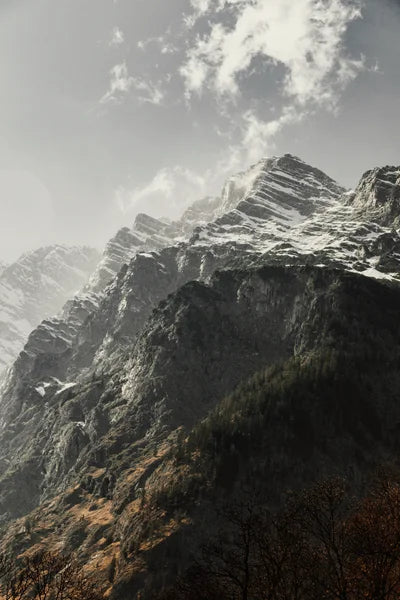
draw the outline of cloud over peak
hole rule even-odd
[[[362,17],[362,0],[191,0],[192,12],[186,20],[186,25],[193,36],[187,47],[180,74],[183,79],[186,102],[207,94],[215,98],[221,114],[230,115],[241,137],[231,148],[231,168],[237,168],[272,151],[275,137],[285,128],[301,121],[321,109],[332,112],[338,111],[343,92],[365,67],[363,57],[354,58],[347,53],[345,43],[346,34],[352,22]],[[242,97],[247,93],[251,76],[256,69],[258,86],[264,88],[264,98],[245,106]],[[273,97],[274,117],[267,117],[271,92]]]
[[[187,186],[189,179],[196,180],[195,191],[212,194],[216,184],[228,175],[274,152],[276,139],[284,130],[298,124],[321,110],[336,113],[339,109],[342,96],[348,86],[366,67],[363,56],[353,56],[347,49],[346,36],[352,23],[362,17],[363,0],[191,0],[182,23],[161,36],[138,42],[138,48],[144,52],[151,45],[155,48],[173,47],[176,60],[167,80],[164,73],[165,94],[181,91],[181,100],[194,115],[200,113],[204,105],[215,112],[215,117],[221,124],[226,146],[214,159],[213,166],[196,174],[190,171],[190,178],[183,167],[171,167],[159,170],[149,183],[118,196],[120,207],[122,195],[124,206],[137,206],[144,202],[156,206],[162,198],[168,203],[179,195],[179,189],[185,190],[186,201],[192,196],[193,186]],[[164,98],[151,78],[145,81],[133,78],[126,71],[113,71],[107,99],[134,88],[157,104]]]
[[[177,218],[181,215],[182,210],[191,202],[205,195],[206,183],[205,177],[186,167],[177,165],[172,167],[165,167],[158,170],[151,181],[141,186],[137,186],[130,190],[121,187],[116,191],[115,198],[116,204],[122,212],[135,214],[145,210],[154,216],[167,215]]]

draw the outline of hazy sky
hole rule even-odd
[[[191,200],[217,191],[228,174],[241,170],[263,156],[291,152],[320,167],[348,186],[353,186],[365,169],[382,164],[400,164],[400,0],[150,0],[0,0],[0,260],[12,260],[27,249],[56,242],[101,246],[122,225],[130,225],[138,211],[175,217]]]

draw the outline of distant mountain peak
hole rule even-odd
[[[14,359],[22,349],[31,331],[46,317],[51,317],[59,312],[63,306],[87,281],[99,259],[99,253],[94,249],[87,247],[70,247],[63,245],[51,245],[25,253],[16,261],[0,271],[0,371]]]

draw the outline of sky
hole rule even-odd
[[[130,226],[138,212],[146,212],[154,216],[176,218],[194,199],[217,194],[226,178],[265,157],[290,152],[319,167],[348,187],[354,187],[363,172],[377,165],[400,164],[400,0],[56,0],[0,0],[0,261],[13,261],[23,252],[51,243],[80,244],[101,247],[122,226]]]

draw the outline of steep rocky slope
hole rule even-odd
[[[105,249],[103,256],[90,280],[88,287],[95,292],[103,290],[105,286],[109,283],[118,272],[123,264],[127,263],[137,252],[149,250],[153,250],[169,245],[173,241],[175,232],[174,228],[169,224],[143,214],[139,214],[136,218],[132,228],[125,227],[118,231],[116,235],[109,241]]]
[[[237,388],[250,379],[268,366],[296,364],[298,390],[310,382],[306,364],[315,364],[314,374],[333,371],[329,385],[344,398],[343,381],[334,374],[347,364],[356,366],[352,389],[357,396],[357,406],[344,416],[345,405],[338,408],[319,375],[303,395],[296,396],[296,382],[285,397],[276,397],[267,425],[272,447],[262,446],[261,429],[254,438],[272,458],[263,462],[255,449],[239,459],[265,465],[262,477],[275,477],[278,469],[280,488],[298,479],[291,466],[296,462],[299,477],[314,470],[327,470],[337,463],[356,472],[397,451],[395,432],[399,418],[396,399],[399,387],[397,349],[400,341],[399,318],[399,237],[397,229],[398,168],[388,167],[365,174],[355,192],[347,192],[325,174],[290,155],[263,161],[228,182],[220,198],[200,200],[177,223],[165,223],[140,214],[133,228],[121,230],[109,245],[87,288],[66,305],[61,317],[43,322],[30,336],[28,342],[2,384],[0,404],[0,509],[4,522],[32,513],[35,536],[28,538],[19,520],[8,531],[18,550],[42,543],[56,543],[50,529],[57,527],[57,543],[71,544],[71,535],[83,561],[89,561],[92,569],[103,575],[114,553],[120,560],[120,582],[125,578],[139,590],[146,570],[145,560],[153,560],[161,544],[169,553],[167,539],[186,528],[170,512],[168,486],[182,496],[182,479],[206,489],[216,485],[211,456],[203,473],[191,471],[190,462],[182,467],[170,458],[182,448],[182,431],[196,431],[202,418],[236,422],[223,400]],[[304,432],[327,426],[330,418],[335,424],[325,445],[320,435],[307,446]],[[238,406],[237,417],[246,430],[248,417],[246,402]],[[330,366],[332,352],[342,353],[349,361]],[[358,374],[363,359],[368,367],[367,385]],[[188,507],[183,518],[197,526],[197,518]],[[357,425],[365,396],[367,409],[359,430]],[[298,417],[291,397],[305,403]],[[329,397],[326,415],[317,402]],[[191,458],[207,453],[201,443]],[[154,514],[153,533],[140,525],[151,521]],[[308,457],[295,453],[306,442]],[[215,428],[213,424],[200,435],[207,437]],[[369,444],[376,444],[376,453],[367,452]],[[189,505],[196,499],[188,492]]]
[[[0,370],[13,361],[23,347],[30,333],[40,322],[43,318],[52,316],[60,311],[66,301],[85,284],[97,264],[99,257],[97,251],[90,248],[70,248],[62,246],[50,246],[24,255],[14,263],[0,268]]]
[[[400,207],[400,194],[399,190],[400,182],[400,167],[388,166],[390,167],[376,168],[366,172],[360,182],[355,191],[350,196],[350,201],[354,208],[362,214],[367,214],[373,220],[383,225],[395,228],[399,227]]]
[[[263,259],[275,264],[305,264],[328,265],[382,278],[397,279],[399,270],[399,236],[397,228],[399,209],[396,199],[400,190],[399,168],[389,166],[366,173],[354,192],[347,192],[319,171],[310,167],[295,157],[287,155],[282,158],[263,161],[250,171],[255,177],[246,193],[234,208],[226,201],[225,206],[230,210],[212,222],[198,229],[191,240],[198,245],[219,245],[230,241],[245,245],[253,251],[262,253]],[[377,207],[376,202],[378,194],[381,205]]]
[[[56,354],[60,354],[60,350],[70,346],[79,330],[90,314],[96,312],[103,297],[105,288],[110,284],[119,272],[121,268],[139,253],[148,252],[170,247],[174,242],[183,242],[192,232],[194,228],[207,222],[215,216],[217,209],[226,198],[226,191],[221,198],[207,198],[197,201],[185,211],[180,220],[175,222],[170,222],[159,220],[144,214],[137,215],[133,226],[122,228],[107,244],[100,260],[94,263],[89,271],[90,278],[86,285],[75,295],[73,299],[66,302],[61,313],[52,318],[52,312],[56,314],[61,306],[55,311],[44,313],[41,318],[49,317],[42,323],[29,341],[26,352],[31,356],[45,352],[46,343],[53,350],[57,347]],[[233,194],[240,195],[239,190],[243,190],[242,176],[233,179],[229,186]],[[26,328],[24,341],[33,328],[29,322]],[[41,289],[39,285],[38,296]]]
[[[31,335],[24,351],[18,359],[3,385],[1,419],[5,428],[18,429],[16,424],[19,419],[25,424],[18,435],[4,434],[12,439],[12,451],[21,441],[28,442],[27,430],[35,437],[35,428],[30,424],[43,420],[43,408],[54,404],[52,398],[56,399],[54,410],[65,394],[96,373],[113,371],[116,365],[124,365],[146,320],[159,302],[186,282],[198,279],[207,281],[217,269],[263,263],[294,264],[303,258],[304,262],[339,266],[354,270],[360,263],[359,255],[365,254],[365,272],[370,268],[368,262],[372,253],[365,248],[375,243],[377,253],[394,252],[390,243],[380,245],[376,241],[389,235],[373,223],[357,224],[362,240],[355,241],[354,222],[349,215],[352,205],[343,189],[325,175],[288,154],[284,158],[265,161],[227,183],[219,203],[211,202],[212,210],[224,213],[208,225],[198,228],[190,240],[150,253],[136,253],[129,266],[124,267],[105,292],[94,294],[93,289],[100,290],[130,254],[138,250],[137,241],[141,232],[141,245],[167,244],[166,238],[159,237],[168,225],[140,215],[135,224],[136,233],[124,231],[111,241],[86,293],[67,305],[61,318],[44,322]],[[289,240],[290,236],[303,245],[294,258]],[[7,449],[8,444],[4,442],[2,452],[5,465],[10,460]],[[308,241],[306,230],[318,240],[319,246]],[[123,367],[121,377],[125,377],[127,367]],[[72,434],[81,437],[79,428]],[[339,252],[345,255],[340,263]],[[278,249],[276,239],[279,234]]]
[[[145,584],[149,567],[164,556],[166,578],[172,565],[184,559],[187,535],[197,541],[212,502],[218,502],[229,488],[253,473],[276,498],[284,487],[312,479],[313,474],[345,469],[356,476],[398,451],[397,430],[400,416],[397,398],[400,382],[397,370],[400,335],[400,289],[352,274],[312,267],[265,267],[216,273],[209,285],[190,282],[168,297],[150,316],[131,351],[119,362],[63,391],[48,388],[43,406],[27,402],[19,416],[8,425],[1,444],[20,448],[18,461],[8,452],[8,467],[0,488],[3,505],[19,516],[40,503],[31,515],[33,534],[26,535],[22,520],[12,526],[16,550],[43,543],[71,545],[75,531],[77,550],[94,571],[105,576],[113,554],[120,560],[115,595],[128,598]],[[182,454],[180,428],[188,432],[194,428],[189,448]],[[260,379],[251,379],[266,367],[284,363]],[[210,414],[204,425],[197,424]]]
[[[203,225],[212,220],[218,210],[220,210],[228,193],[224,192],[221,198],[205,198],[195,202],[187,209],[179,220],[174,222],[159,220],[144,214],[138,214],[132,228],[125,227],[118,231],[116,235],[108,242],[101,260],[90,280],[88,287],[95,292],[101,291],[115,276],[123,265],[127,263],[139,252],[152,251],[170,246],[175,241],[181,241],[191,234],[194,228]],[[232,194],[240,195],[239,189],[243,192],[240,177],[233,179],[231,186]]]
[[[370,216],[368,200],[357,200],[327,176],[294,157],[287,155],[283,157],[262,161],[247,172],[231,179],[225,186],[220,198],[200,201],[188,210],[179,222],[167,223],[139,214],[132,229],[122,229],[110,242],[84,293],[66,306],[61,319],[48,320],[30,340],[29,349],[35,348],[36,339],[40,340],[39,347],[43,349],[47,342],[52,347],[55,340],[59,340],[59,347],[71,347],[77,334],[82,340],[80,329],[90,313],[94,313],[91,322],[96,320],[96,314],[104,316],[104,309],[99,307],[106,285],[111,282],[122,266],[138,253],[145,251],[162,251],[160,260],[154,255],[140,259],[144,266],[154,262],[162,264],[167,254],[176,258],[167,259],[169,269],[174,261],[170,283],[155,301],[189,279],[206,278],[217,268],[238,264],[243,260],[253,261],[258,258],[271,264],[304,264],[327,265],[351,270],[373,276],[394,279],[398,278],[399,258],[399,236],[393,226],[377,224]],[[140,285],[139,266],[135,266],[135,291]],[[99,327],[102,331],[103,340],[110,333],[106,328],[107,318]],[[190,236],[193,226],[211,218],[211,222],[196,227]],[[121,313],[129,312],[129,307],[118,306]],[[393,166],[380,171],[395,172]],[[367,174],[362,180],[358,189],[363,187]],[[97,344],[97,340],[88,342],[92,347]],[[165,255],[161,248],[169,248]],[[125,282],[125,288],[132,283]]]

